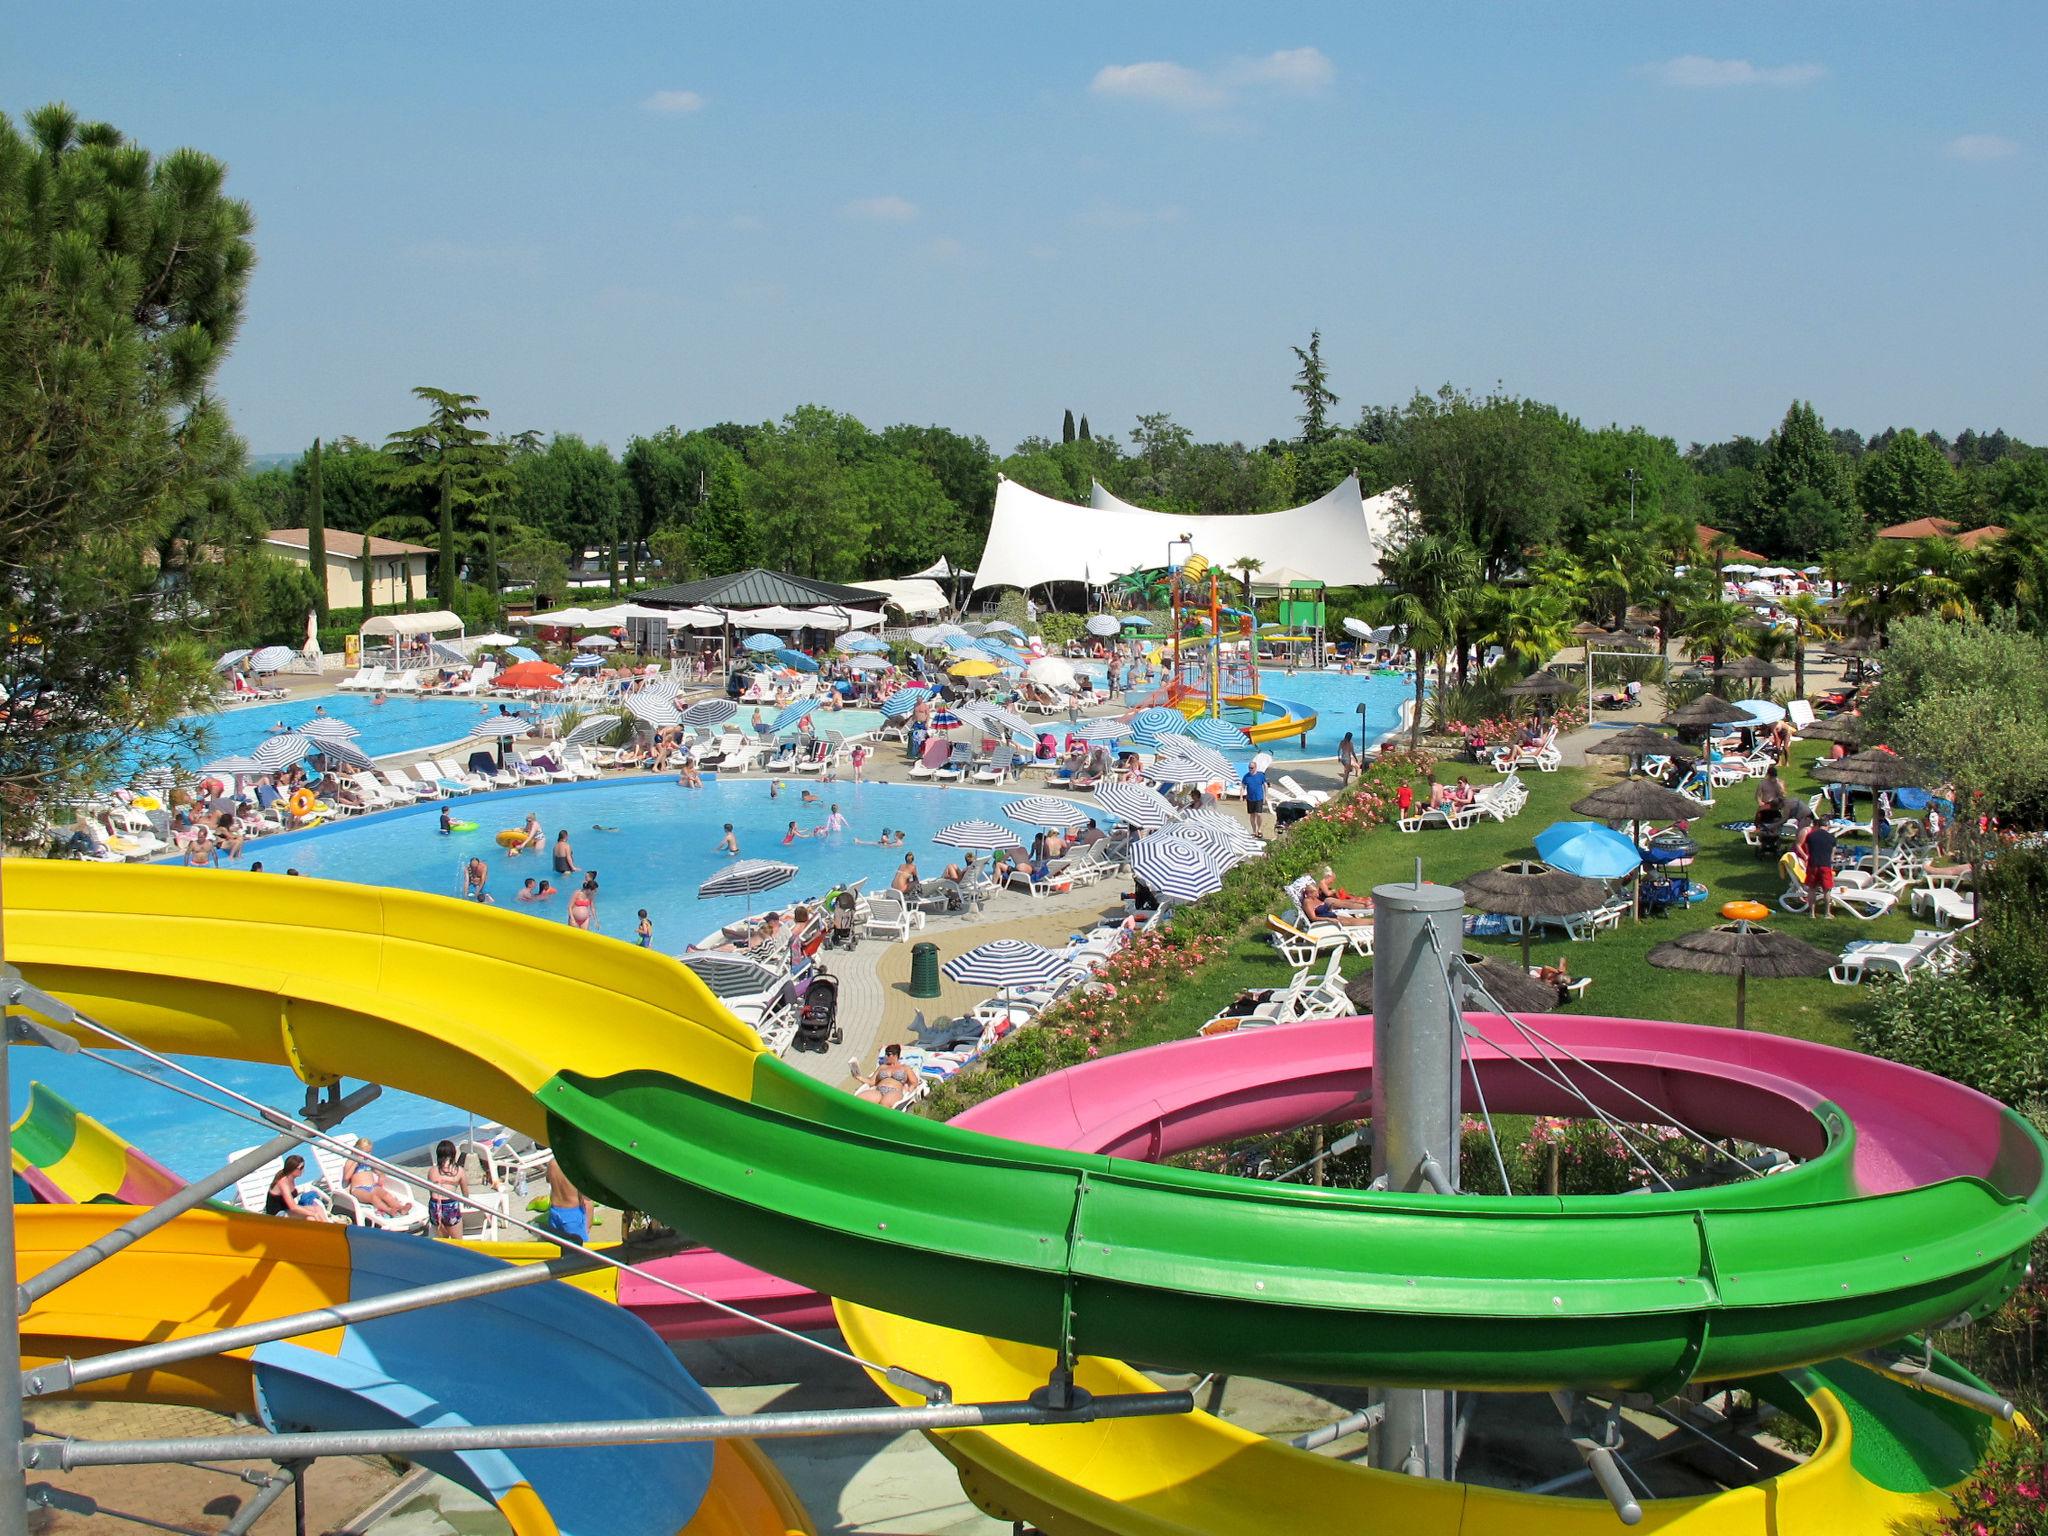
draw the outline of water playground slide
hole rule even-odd
[[[1200,1413],[1044,1429],[946,1432],[932,1436],[977,1504],[997,1518],[1026,1521],[1057,1536],[1251,1536],[1274,1531],[1407,1529],[1467,1536],[1612,1536],[1614,1513],[1600,1500],[1539,1498],[1476,1486],[1413,1479],[1306,1452]],[[957,1123],[996,1135],[1030,1135],[1071,1149],[1162,1155],[1345,1111],[1362,1085],[1358,1031],[1341,1022],[1192,1041],[1099,1061],[1026,1084],[966,1112]],[[1990,1419],[1842,1360],[1743,1383],[1818,1426],[1821,1444],[1809,1462],[1783,1475],[1708,1498],[1645,1501],[1642,1529],[1713,1536],[1852,1536],[1914,1528],[1975,1465],[1993,1428]],[[1051,1349],[1011,1344],[842,1303],[837,1309],[850,1347],[868,1358],[901,1362],[950,1382],[962,1399],[1016,1397],[1043,1382],[1054,1361]],[[1845,1096],[1879,1132],[1862,1138],[1863,1177],[1880,1186],[1940,1172],[1914,1145],[1941,1136],[1909,1105],[1902,1120],[1881,1083]],[[1098,1394],[1154,1391],[1152,1379],[1117,1361],[1083,1358],[1076,1377]],[[1588,1033],[1637,1029],[1621,1021],[1591,1020]],[[1709,1031],[1738,1046],[1746,1037]],[[1546,1033],[1572,1021],[1547,1019]]]
[[[40,984],[160,1049],[293,1063],[304,1076],[359,1074],[459,1103],[549,1140],[572,1177],[605,1201],[651,1211],[746,1262],[856,1304],[888,1307],[913,1294],[925,1322],[1093,1355],[1294,1380],[1503,1389],[1562,1386],[1673,1391],[1686,1380],[1741,1377],[1876,1348],[1928,1324],[1994,1307],[2016,1286],[2048,1200],[2041,1141],[2019,1117],[1959,1086],[1807,1042],[1700,1028],[1572,1017],[1548,1026],[1606,1073],[1580,1086],[1616,1114],[1645,1115],[1622,1087],[1708,1131],[1783,1146],[1808,1160],[1787,1174],[1699,1191],[1546,1201],[1392,1195],[1262,1184],[1124,1161],[1209,1140],[1235,1118],[1141,1103],[1103,1079],[1067,1073],[1068,1115],[1101,1150],[1041,1148],[888,1112],[805,1077],[775,1059],[677,962],[508,914],[399,891],[281,878],[42,862],[8,866],[8,955]],[[1365,1107],[1367,1030],[1346,1020],[1285,1032],[1323,1052],[1322,1065],[1261,1108],[1274,1124],[1357,1116]],[[1475,1065],[1496,1110],[1565,1108],[1511,1055],[1479,1052]],[[1253,1095],[1269,1033],[1209,1056],[1237,1096]],[[1033,1123],[1033,1137],[1073,1142],[1057,1122]]]
[[[80,1395],[180,1403],[252,1417],[273,1430],[403,1427],[716,1413],[710,1399],[638,1321],[572,1286],[544,1283],[81,1386]],[[356,1228],[205,1209],[185,1215],[39,1301],[22,1321],[24,1367],[265,1319],[491,1269],[501,1262],[464,1247]],[[519,1536],[784,1536],[812,1529],[778,1475],[751,1445],[702,1443],[561,1450],[478,1451],[420,1458],[423,1464],[491,1500]],[[31,1275],[96,1238],[132,1212],[101,1205],[29,1207],[17,1211],[20,1275]]]
[[[25,1186],[33,1199],[52,1204],[107,1202],[151,1206],[183,1186],[182,1180],[99,1121],[78,1111],[57,1093],[39,1082],[31,1084],[30,1103],[12,1128],[12,1162],[18,1188]]]

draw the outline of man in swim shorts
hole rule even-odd
[[[580,1245],[589,1242],[592,1202],[565,1176],[557,1162],[550,1162],[548,1170],[550,1205],[544,1223],[545,1229],[556,1236]]]

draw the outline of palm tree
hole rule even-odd
[[[1263,568],[1262,560],[1251,557],[1243,557],[1228,563],[1230,568],[1239,572],[1245,608],[1249,613],[1254,611],[1253,600],[1252,575]]]
[[[1647,595],[1654,599],[1659,612],[1660,650],[1666,661],[1678,626],[1678,614],[1686,606],[1704,596],[1698,567],[1700,554],[1697,526],[1691,519],[1675,514],[1664,514],[1648,523],[1650,567]]]
[[[2048,518],[2036,516],[2013,517],[2004,536],[1984,548],[1976,563],[1974,584],[1981,604],[2011,606],[2037,627],[2048,628]]]
[[[1740,604],[1712,599],[1693,604],[1682,616],[1683,632],[1692,643],[1692,652],[1695,657],[1710,652],[1720,661],[1744,652],[1750,647],[1749,611]]]
[[[1447,651],[1460,645],[1462,622],[1479,581],[1479,557],[1469,544],[1443,535],[1425,534],[1410,541],[1386,560],[1384,570],[1393,592],[1376,605],[1380,622],[1402,625],[1417,659],[1415,714],[1411,727],[1411,742],[1419,742],[1424,692],[1422,657],[1427,654],[1434,658],[1440,695],[1446,685],[1445,662]]]
[[[1806,647],[1810,639],[1826,640],[1835,637],[1829,608],[1811,593],[1799,593],[1779,599],[1778,606],[1792,622],[1791,658],[1794,670],[1794,695],[1800,698],[1805,698],[1804,664]]]

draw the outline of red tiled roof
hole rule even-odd
[[[1879,530],[1875,536],[1881,538],[1906,539],[1921,539],[1954,535],[1958,526],[1948,519],[1922,517]]]
[[[1957,544],[1966,549],[1973,549],[1983,544],[1994,542],[2005,535],[2007,530],[2004,526],[1992,524],[1967,531],[1957,536]]]

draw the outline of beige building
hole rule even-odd
[[[435,552],[427,547],[373,536],[369,541],[373,581],[372,601],[381,607],[432,596],[428,581],[428,557]],[[329,608],[354,608],[363,605],[363,535],[329,529],[325,533],[325,578]],[[264,542],[277,556],[303,567],[308,565],[308,529],[275,529],[264,535]]]

